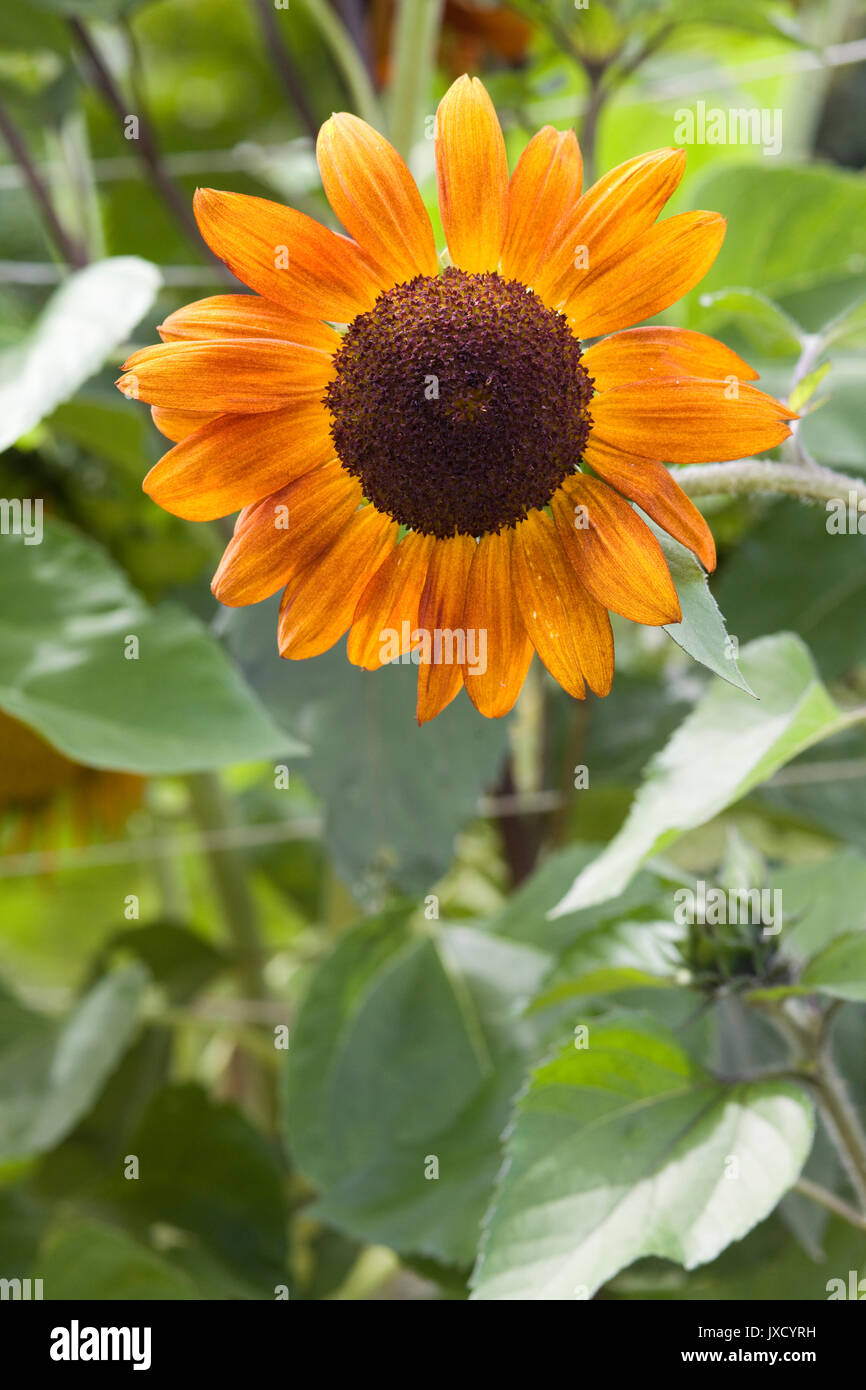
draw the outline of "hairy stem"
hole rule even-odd
[[[413,144],[418,137],[433,72],[443,5],[443,0],[403,0],[395,15],[393,38],[394,67],[390,100],[390,130],[392,141],[404,158],[408,158]]]
[[[750,458],[728,463],[691,465],[672,469],[672,475],[681,488],[692,498],[725,495],[788,495],[814,501],[847,500],[849,493],[855,494],[857,501],[866,501],[866,484],[862,479],[817,465],[806,469],[799,465],[784,464]]]
[[[804,1178],[800,1178],[794,1186],[794,1190],[818,1205],[839,1216],[854,1228],[866,1232],[866,1216],[862,1215],[832,1192]]]

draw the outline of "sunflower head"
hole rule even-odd
[[[318,157],[325,192],[346,236],[267,200],[199,189],[194,207],[204,239],[254,294],[217,296],[180,309],[162,327],[163,344],[135,353],[119,386],[151,404],[158,427],[176,444],[144,481],[150,496],[176,515],[205,520],[241,511],[212,587],[222,603],[242,606],[282,590],[278,637],[281,654],[294,660],[317,655],[349,632],[348,659],[370,670],[408,654],[419,665],[418,721],[432,718],[464,688],[482,714],[497,718],[513,707],[534,650],[564,689],[577,698],[610,690],[615,656],[608,610],[640,623],[664,625],[681,619],[679,601],[658,542],[636,507],[713,568],[716,550],[705,521],[664,465],[734,458],[775,446],[788,436],[792,411],[750,385],[756,373],[726,346],[699,333],[666,327],[629,327],[663,311],[702,278],[721,246],[725,220],[704,210],[656,220],[683,175],[684,152],[670,149],[635,157],[582,191],[582,164],[576,136],[546,127],[533,138],[509,178],[502,131],[483,84],[463,76],[448,91],[436,115],[435,142],[439,205],[450,264],[442,269],[429,216],[405,162],[382,136],[354,115],[334,115],[319,132]]]

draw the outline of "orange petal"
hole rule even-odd
[[[582,157],[574,131],[561,133],[548,125],[532,138],[523,153],[510,181],[507,230],[501,256],[502,274],[532,286],[540,268],[547,262],[548,252],[563,218],[571,213],[580,195],[582,175]]]
[[[464,667],[464,684],[471,700],[481,714],[490,718],[500,718],[511,710],[522,688],[533,654],[533,648],[522,622],[515,598],[512,553],[515,530],[483,536],[476,547],[468,579],[463,622],[465,630],[486,633],[487,664],[485,672]]]
[[[424,634],[419,663],[417,711],[419,725],[433,719],[455,698],[463,684],[463,668],[467,654],[477,663],[481,654],[477,633],[470,634],[463,626],[467,580],[476,546],[474,539],[463,534],[438,542],[433,548],[424,589],[419,603],[418,628]]]
[[[557,307],[572,296],[583,281],[653,225],[660,212],[679,184],[685,168],[685,152],[681,149],[659,149],[632,159],[612,169],[583,194],[570,216],[557,230],[557,245],[539,274],[535,289],[550,307]]]
[[[194,202],[195,215],[204,240],[238,278],[260,294],[299,314],[342,323],[371,308],[379,291],[390,286],[386,275],[367,260],[354,242],[336,234],[300,212],[265,199],[209,189],[197,189]]]
[[[334,460],[241,512],[236,523],[234,535],[224,554],[211,586],[218,601],[229,606],[241,606],[258,602],[285,586],[292,576],[334,542],[361,502],[361,485]]]
[[[634,621],[650,625],[661,625],[681,621],[679,600],[658,541],[625,500],[600,480],[580,474],[568,479],[553,497],[552,508],[560,538],[579,578],[600,603]]]
[[[155,502],[167,511],[190,520],[204,521],[226,516],[251,503],[258,502],[335,457],[326,410],[318,403],[306,403],[266,414],[222,416],[200,427],[165,455],[147,475],[142,486]]]
[[[223,340],[158,344],[135,352],[124,365],[124,374],[116,384],[125,395],[171,409],[247,413],[272,411],[298,400],[321,400],[333,371],[331,355],[318,349],[274,340],[250,339],[242,341]]]
[[[297,660],[316,656],[330,649],[348,631],[359,598],[372,574],[396,543],[399,530],[398,524],[369,504],[353,515],[332,545],[289,581],[282,599],[278,632],[280,655]]]
[[[274,338],[286,340],[332,353],[340,347],[341,337],[334,329],[316,319],[288,312],[279,306],[256,295],[213,295],[191,303],[170,314],[157,330],[165,342],[233,338]]]
[[[712,337],[693,331],[672,327],[650,326],[615,333],[595,344],[584,353],[583,364],[594,380],[597,391],[601,392],[620,385],[660,377],[697,377],[719,379],[733,377],[743,381],[755,380],[759,374],[729,348]]]
[[[497,271],[508,219],[508,171],[504,139],[492,101],[479,79],[463,75],[454,83],[440,103],[436,114],[435,145],[440,213],[451,257],[455,266],[469,273]]]
[[[153,405],[151,412],[154,425],[164,436],[174,442],[179,442],[199,429],[205,424],[219,416],[212,412],[204,412],[169,410]]]
[[[639,505],[656,523],[677,540],[695,553],[708,571],[715,570],[716,554],[713,536],[702,514],[677,484],[663,464],[655,460],[639,457],[611,448],[592,436],[585,449],[585,458],[595,472],[622,495]]]
[[[421,275],[436,276],[439,266],[431,222],[417,187],[406,164],[393,146],[368,124],[352,114],[338,113],[322,126],[317,143],[317,156],[323,185],[331,207],[349,235],[398,283]]]
[[[660,458],[677,464],[735,459],[775,447],[792,433],[785,421],[797,417],[789,408],[752,386],[684,377],[626,384],[604,392],[592,400],[593,438],[630,454]]]
[[[369,581],[357,604],[347,650],[349,660],[356,665],[373,670],[410,651],[413,645],[412,636],[416,629],[420,601],[435,540],[433,536],[410,532],[391,553]]]
[[[515,590],[523,621],[532,644],[550,673],[567,692],[576,698],[584,698],[586,693],[577,634],[583,625],[577,614],[585,597],[566,558],[552,522],[544,513],[533,510],[517,528],[513,548]]]
[[[662,311],[684,295],[702,279],[716,258],[725,234],[726,220],[716,213],[696,211],[670,217],[640,236],[596,273],[590,272],[581,286],[563,306],[563,312],[575,322],[575,331],[583,338],[593,337],[626,327]]]

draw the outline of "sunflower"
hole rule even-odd
[[[403,160],[384,138],[353,114],[334,115],[319,132],[318,157],[325,193],[348,236],[337,235],[303,214],[259,198],[200,188],[194,206],[204,239],[256,296],[219,295],[181,308],[161,326],[163,343],[134,353],[118,386],[151,405],[158,428],[176,444],[146,477],[144,488],[165,510],[202,521],[241,510],[212,587],[227,606],[252,604],[282,590],[277,640],[282,656],[300,660],[326,651],[349,629],[348,659],[369,670],[399,658],[418,664],[418,722],[434,718],[464,686],[480,713],[499,718],[514,706],[534,651],[572,697],[611,689],[614,649],[608,609],[644,625],[675,624],[682,614],[662,550],[632,502],[712,569],[716,556],[710,530],[663,464],[731,459],[780,444],[794,413],[747,383],[757,375],[729,348],[697,332],[657,326],[623,330],[667,308],[701,279],[719,251],[726,224],[717,213],[696,210],[655,221],[683,174],[684,151],[663,149],[628,160],[581,194],[581,156],[575,135],[544,128],[530,141],[509,181],[503,136],[490,98],[479,80],[462,77],[437,108],[435,138],[439,204],[450,260],[443,272],[426,208]]]
[[[517,65],[525,59],[534,29],[529,21],[505,5],[478,2],[478,0],[445,0],[440,28],[439,61],[448,72],[456,75],[471,67],[478,67],[489,58],[499,59],[508,64]],[[370,0],[368,26],[375,63],[377,85],[381,87],[389,81],[391,61],[391,46],[396,0]]]
[[[68,813],[76,838],[85,842],[93,838],[99,829],[119,830],[130,814],[142,802],[144,781],[136,775],[86,767],[64,756],[33,730],[7,714],[0,712],[0,838],[7,841],[6,848],[22,849],[33,840],[51,838],[51,830],[63,811]]]

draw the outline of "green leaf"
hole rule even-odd
[[[277,605],[269,602],[231,617],[227,627],[229,646],[277,723],[284,722],[308,745],[311,753],[302,773],[326,804],[326,841],[339,871],[354,889],[388,880],[411,892],[420,892],[443,873],[452,860],[454,836],[475,815],[479,796],[493,782],[508,745],[508,720],[482,720],[463,692],[437,719],[419,729],[415,717],[417,666],[393,664],[371,674],[347,663],[344,644],[311,661],[289,662],[279,659],[276,648]]]
[[[186,1084],[169,1087],[155,1095],[129,1142],[129,1152],[139,1157],[139,1177],[132,1181],[120,1176],[99,1191],[100,1200],[113,1206],[114,1213],[144,1230],[155,1224],[168,1224],[195,1236],[236,1274],[258,1287],[260,1296],[273,1298],[275,1283],[285,1281],[287,1210],[283,1191],[284,1173],[277,1151],[263,1134],[233,1105],[214,1103],[198,1085]]]
[[[711,208],[728,216],[728,233],[719,255],[701,284],[702,296],[691,299],[693,325],[712,332],[723,316],[715,307],[701,308],[701,303],[716,290],[747,286],[777,301],[807,328],[819,328],[828,316],[825,311],[815,323],[809,322],[786,301],[805,291],[829,290],[841,281],[850,286],[847,295],[849,302],[862,297],[862,267],[866,249],[866,184],[860,175],[828,167],[769,167],[767,160],[758,164],[712,168],[694,191],[691,206]],[[819,313],[822,305],[816,300],[813,312]]]
[[[137,1009],[147,978],[141,967],[132,967],[105,977],[78,1003],[67,1019],[60,1021],[32,1012],[7,993],[0,994],[0,1162],[45,1152],[59,1142],[87,1112],[128,1045],[137,1026]]]
[[[65,1226],[48,1240],[39,1255],[38,1268],[44,1283],[44,1297],[54,1300],[93,1300],[97,1301],[130,1300],[193,1300],[199,1296],[192,1281],[163,1258],[132,1239],[124,1232],[93,1221],[80,1220]]]
[[[660,754],[650,762],[623,827],[594,862],[586,867],[552,913],[553,917],[596,903],[620,893],[643,862],[675,841],[684,831],[705,823],[767,778],[804,749],[841,728],[848,722],[819,680],[807,648],[792,634],[781,634],[754,642],[741,652],[743,671],[759,698],[753,703],[728,684],[711,685]]]
[[[508,1162],[495,1199],[473,1284],[476,1300],[567,1300],[588,1297],[611,1276],[642,1257],[657,1255],[691,1268],[708,1262],[766,1217],[796,1180],[812,1143],[813,1119],[810,1101],[798,1087],[782,1082],[723,1085],[695,1064],[668,1031],[633,1017],[590,1025],[588,1049],[569,1047],[536,1071],[521,1103],[507,1148]]]
[[[519,1014],[548,965],[548,958],[533,949],[501,941],[475,928],[443,927],[434,936],[412,932],[402,914],[391,913],[352,930],[316,972],[292,1033],[287,1082],[287,1131],[294,1159],[321,1191],[315,1214],[357,1238],[455,1263],[473,1260],[479,1227],[500,1164],[500,1135],[508,1117],[512,1097],[522,1079],[531,1030]],[[438,1161],[438,1177],[424,1176],[432,1158]]]
[[[866,857],[849,850],[831,856],[818,864],[800,864],[777,869],[773,874],[773,887],[781,893],[784,907],[785,927],[783,943],[788,953],[802,959],[821,951],[839,936],[858,931],[866,933]]]
[[[162,281],[157,266],[136,257],[118,257],[96,263],[73,274],[51,299],[39,318],[24,340],[0,354],[0,450],[8,447],[76,392],[80,385],[97,371],[109,354],[124,341],[149,308]]]
[[[831,363],[826,361],[802,378],[789,394],[788,403],[792,411],[802,412],[804,406],[811,401],[818,387],[825,378],[831,367]],[[818,407],[813,405],[812,410]]]
[[[0,708],[31,726],[70,758],[89,765],[153,774],[200,770],[297,751],[300,746],[278,730],[216,642],[193,616],[180,608],[150,609],[98,547],[61,525],[47,520],[41,545],[10,535],[0,547],[0,589],[14,597],[0,618]],[[137,638],[139,659],[125,659],[129,637]]]
[[[687,548],[665,533],[647,517],[643,517],[655,534],[662,548],[680,600],[682,619],[681,623],[667,625],[664,630],[688,654],[726,681],[751,695],[755,694],[743,677],[736,660],[736,645],[730,642],[722,614],[709,588],[706,574],[699,562]]]
[[[802,329],[775,301],[755,290],[741,288],[723,290],[700,296],[699,303],[708,320],[736,326],[756,351],[775,357],[798,357],[802,350]]]
[[[683,983],[675,976],[683,961],[676,947],[685,934],[683,929],[670,922],[632,921],[615,921],[582,935],[560,963],[555,978],[532,1003],[531,1012],[551,1006],[569,998],[647,988],[673,988]]]
[[[716,592],[732,630],[743,644],[756,636],[785,629],[796,632],[807,642],[822,673],[829,679],[841,674],[866,657],[866,623],[861,622],[866,593],[866,536],[855,534],[834,535],[827,532],[828,513],[822,507],[806,507],[794,500],[777,502],[764,511],[754,528],[728,558]]]
[[[808,963],[800,979],[801,987],[837,998],[866,1004],[866,930],[838,937]]]

